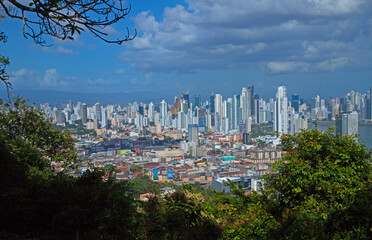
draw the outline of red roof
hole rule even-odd
[[[152,163],[148,163],[144,164],[144,167],[147,168],[154,168],[158,166],[160,164],[156,162],[150,162]]]

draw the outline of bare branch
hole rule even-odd
[[[6,15],[12,18],[21,19],[23,22],[23,33],[26,38],[30,37],[38,44],[45,45],[44,36],[48,35],[62,39],[73,39],[75,32],[79,34],[85,29],[90,31],[92,35],[99,38],[108,43],[114,43],[121,44],[124,42],[132,40],[136,35],[136,30],[133,36],[131,36],[128,28],[126,28],[126,34],[123,38],[115,40],[107,39],[108,35],[104,32],[104,28],[117,23],[124,19],[131,12],[131,5],[124,6],[122,0],[32,0],[28,6],[20,3],[15,0],[0,0],[0,6],[3,8]]]

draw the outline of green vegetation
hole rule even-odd
[[[258,124],[252,124],[251,129],[252,133],[251,137],[254,138],[259,137],[257,136],[273,135],[273,124],[271,123],[265,123],[267,124],[262,124],[256,125]]]
[[[302,132],[293,136],[282,136],[283,149],[287,152],[283,159],[274,165],[275,173],[265,176],[265,188],[262,192],[245,195],[243,190],[231,185],[234,194],[229,195],[208,189],[204,190],[198,183],[184,185],[162,198],[160,194],[160,188],[171,185],[153,183],[149,177],[143,176],[131,181],[116,181],[113,169],[87,171],[79,177],[74,178],[63,173],[56,173],[50,167],[51,161],[68,163],[77,160],[72,145],[73,141],[69,136],[53,128],[42,113],[26,105],[24,100],[16,99],[12,104],[0,103],[0,116],[0,207],[0,239],[73,239],[78,237],[82,239],[343,239],[372,239],[372,224],[371,153],[354,141],[352,137],[334,136],[332,132],[323,133],[316,130]],[[148,202],[141,202],[137,200],[141,193],[153,193]]]
[[[69,163],[76,160],[76,155],[73,149],[73,140],[67,135],[58,130],[53,129],[50,122],[46,120],[42,113],[26,105],[24,100],[14,99],[13,104],[1,103],[0,108],[0,158],[1,162],[0,175],[0,219],[1,223],[0,239],[18,238],[23,239],[38,239],[42,238],[69,239],[77,234],[84,239],[116,239],[122,234],[137,235],[130,230],[135,228],[137,219],[134,215],[138,214],[136,210],[137,203],[134,199],[128,184],[115,181],[112,173],[104,181],[105,172],[97,170],[91,172],[87,171],[80,178],[74,178],[62,173],[56,174],[49,165],[53,162],[60,162]]]
[[[66,124],[66,126],[64,126],[53,124],[52,126],[53,128],[70,134],[79,135],[87,135],[87,134],[92,136],[96,136],[96,131],[93,129],[87,129],[82,126],[83,125]]]

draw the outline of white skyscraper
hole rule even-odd
[[[221,117],[222,115],[222,95],[220,94],[216,94],[215,97],[215,112],[220,114]]]
[[[161,110],[160,115],[160,122],[162,127],[165,127],[166,126],[167,118],[166,120],[167,116],[167,104],[165,100],[163,100],[161,101],[160,112]]]
[[[154,105],[151,101],[148,106],[148,115],[150,122],[153,122],[154,120]]]
[[[358,113],[355,111],[354,111],[350,113],[344,113],[342,116],[342,131],[341,129],[342,136],[350,135],[351,136],[355,134],[358,134]]]
[[[289,133],[288,132],[288,103],[286,87],[284,86],[280,86],[276,95],[276,98],[274,112],[274,131],[277,131],[280,135]]]
[[[248,117],[248,92],[246,88],[242,88],[242,92],[240,97],[241,97],[240,101],[240,105],[242,110],[242,114],[241,118],[244,122]]]
[[[103,108],[102,115],[102,121],[101,128],[107,128],[107,112],[106,108]]]

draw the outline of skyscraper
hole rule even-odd
[[[148,106],[148,115],[150,122],[153,122],[154,120],[154,105],[151,101]]]
[[[248,100],[247,107],[247,113],[248,117],[250,117],[254,115],[254,87],[255,86],[251,85],[249,86],[248,86],[247,90],[248,94],[247,99]]]
[[[84,102],[81,106],[81,116],[82,122],[83,124],[87,123],[87,106]]]
[[[279,88],[278,86],[278,91],[276,94],[276,98],[274,112],[274,131],[277,131],[280,135],[289,133],[288,132],[288,103],[286,87],[284,86],[280,86]]]
[[[167,110],[167,104],[165,100],[162,100],[160,104],[160,122],[162,127],[165,127],[166,126]]]
[[[217,114],[218,112],[221,117],[222,113],[222,95],[220,94],[216,94],[215,97],[215,111]]]
[[[366,105],[367,109],[366,113],[367,117],[368,120],[372,121],[372,85],[369,92],[369,97],[367,97]]]
[[[201,96],[199,95],[195,95],[194,98],[194,107],[199,107],[201,104]]]
[[[187,101],[188,109],[190,107],[189,92],[185,92],[187,93],[181,95],[181,98],[186,101]]]
[[[188,140],[190,143],[194,143],[197,147],[198,145],[198,125],[196,124],[189,124],[188,127]]]
[[[210,96],[210,98],[209,109],[211,114],[214,113],[215,113],[215,98],[213,94]]]
[[[242,115],[241,117],[242,121],[245,121],[248,117],[248,92],[246,88],[242,88],[242,91],[240,99],[240,106],[242,110],[240,111],[242,111]]]
[[[95,106],[95,116],[97,117],[98,121],[101,121],[102,119],[101,105],[98,103],[96,103]]]
[[[342,136],[358,134],[358,114],[355,110],[354,112],[348,113],[343,113],[342,116],[338,117],[336,121],[336,132],[340,134]]]
[[[256,92],[256,94],[254,94],[254,102],[253,106],[254,106],[252,110],[252,116],[255,124],[258,124],[260,121],[260,117],[259,113],[260,109],[259,96]]]
[[[232,129],[237,129],[239,124],[241,120],[241,106],[240,102],[241,98],[240,95],[235,95],[233,96],[232,117]]]
[[[140,105],[138,109],[138,113],[143,116],[144,114],[144,109],[143,105]]]
[[[72,114],[74,112],[73,105],[73,103],[71,99],[69,102],[69,110]]]
[[[107,128],[107,111],[105,107],[102,112],[102,121],[101,128]]]
[[[299,95],[297,94],[293,94],[292,97],[292,107],[296,110],[294,111],[299,112]]]

